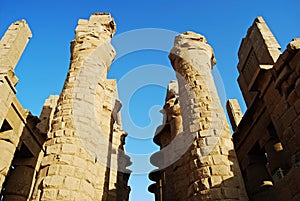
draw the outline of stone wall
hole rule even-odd
[[[299,65],[300,55],[299,50],[300,46],[299,39],[294,39],[283,53],[280,52],[280,47],[262,17],[257,17],[249,29],[246,36],[243,40],[239,52],[239,60],[238,69],[240,74],[238,80],[243,95],[248,108],[241,121],[234,123],[233,129],[235,132],[233,136],[238,159],[240,164],[250,200],[299,200],[300,196],[299,161],[299,113],[300,76]],[[229,116],[234,116],[236,109],[228,107]]]

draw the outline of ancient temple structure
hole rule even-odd
[[[234,132],[233,137],[235,148],[247,190],[250,200],[291,200],[295,201],[300,199],[300,50],[300,39],[295,39],[290,42],[285,50],[281,53],[279,45],[275,38],[266,24],[262,17],[257,17],[249,29],[246,36],[242,41],[238,54],[239,58],[238,69],[239,73],[238,82],[247,106],[247,110],[244,115],[241,114],[237,100],[229,100],[227,104],[227,108]]]
[[[96,13],[87,20],[78,20],[75,39],[71,42],[71,61],[67,77],[62,91],[59,96],[51,96],[45,103],[39,118],[31,115],[29,111],[22,108],[15,95],[16,91],[14,87],[18,81],[14,73],[14,69],[31,35],[30,29],[24,20],[13,23],[0,41],[0,108],[0,172],[1,200],[8,201],[37,200],[94,200],[121,201],[128,200],[130,188],[127,184],[130,172],[126,167],[131,164],[129,157],[125,154],[124,145],[127,134],[122,128],[120,113],[121,103],[118,99],[116,80],[105,78],[116,52],[109,42],[117,28],[112,17],[106,13]]]
[[[155,201],[237,200],[272,201],[283,200],[296,201],[300,199],[300,39],[294,39],[282,53],[279,45],[263,19],[258,16],[242,41],[238,54],[239,58],[238,68],[239,74],[238,81],[247,106],[247,111],[243,115],[237,100],[229,99],[226,106],[233,131],[232,135],[219,99],[211,71],[216,63],[213,50],[204,36],[193,32],[185,32],[176,36],[169,58],[178,79],[169,83],[162,112],[164,117],[162,125],[158,127],[153,140],[161,149],[151,156],[151,163],[157,167],[148,176],[154,183],[149,186],[149,191],[155,194]],[[39,117],[33,116],[28,110],[24,109],[16,97],[16,85],[18,81],[14,70],[32,34],[26,20],[21,20],[12,24],[0,41],[0,201],[40,201],[73,200],[112,201],[128,201],[130,189],[127,183],[131,172],[127,168],[131,162],[125,151],[125,140],[127,133],[123,130],[120,112],[122,104],[118,97],[116,80],[107,78],[107,73],[116,55],[115,51],[110,42],[116,30],[115,22],[109,13],[95,13],[87,20],[79,19],[75,32],[75,38],[71,43],[71,59],[68,73],[61,94],[50,96],[45,102]]]
[[[156,183],[149,186],[149,191],[155,194],[155,201],[172,200],[249,200],[257,201],[268,200],[288,200],[295,201],[300,199],[300,172],[299,155],[300,143],[299,139],[300,105],[300,39],[294,39],[287,47],[285,51],[281,53],[280,46],[266,24],[262,17],[257,17],[248,31],[246,36],[242,41],[238,54],[239,58],[238,69],[239,73],[238,82],[247,106],[247,112],[243,115],[237,100],[233,99],[228,100],[226,107],[233,131],[233,138],[231,138],[226,120],[218,98],[210,71],[215,63],[213,51],[203,36],[190,32],[186,32],[176,37],[174,46],[169,57],[178,79],[178,86],[172,82],[168,87],[165,105],[163,109],[164,119],[163,125],[158,127],[154,137],[154,142],[161,147],[160,151],[152,155],[151,162],[158,168],[149,174],[149,178]],[[190,148],[181,150],[183,144]]]

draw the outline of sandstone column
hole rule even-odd
[[[155,183],[149,186],[148,190],[155,194],[155,201],[164,200],[176,200],[180,197],[183,197],[179,194],[175,193],[174,189],[179,175],[175,174],[174,169],[176,166],[176,161],[182,162],[181,155],[177,156],[174,152],[178,144],[177,141],[182,139],[177,135],[182,134],[182,122],[178,100],[178,83],[173,80],[168,85],[165,102],[162,112],[164,116],[163,122],[164,123],[157,128],[153,141],[160,146],[160,150],[152,155],[150,159],[152,164],[159,168],[153,171],[149,175],[149,179],[154,181]],[[177,174],[184,175],[183,173],[177,172]],[[160,157],[155,157],[158,155]]]
[[[207,43],[206,39],[202,35],[191,32],[186,32],[177,36],[176,35],[174,47],[169,56],[173,67],[177,74],[179,85],[179,100],[183,124],[183,129],[187,136],[194,141],[188,153],[185,154],[186,160],[193,164],[189,168],[184,171],[190,171],[190,176],[187,182],[188,186],[187,197],[181,200],[222,200],[226,199],[237,200],[247,200],[247,198],[241,176],[232,141],[232,137],[226,119],[224,112],[221,106],[215,86],[211,71],[215,62],[213,50]]]
[[[32,35],[29,26],[25,20],[20,20],[10,25],[10,26],[0,41],[0,154],[0,191],[4,181],[9,171],[15,152],[20,140],[24,123],[22,118],[24,118],[28,115],[28,111],[26,111],[18,104],[15,96],[16,92],[15,86],[18,80],[14,73],[14,69],[16,66],[28,42]],[[19,113],[23,117],[21,118],[14,116],[16,109],[17,111],[20,107]]]
[[[230,122],[232,126],[232,130],[235,131],[237,128],[239,124],[242,119],[243,116],[241,111],[240,106],[237,99],[229,99],[226,104],[226,107],[227,111],[230,121]]]
[[[76,35],[71,44],[71,59],[70,66],[66,80],[58,101],[52,124],[52,131],[48,133],[48,137],[45,144],[46,152],[41,164],[41,167],[32,200],[102,200],[105,196],[106,167],[108,163],[109,138],[113,124],[111,116],[112,110],[115,104],[115,96],[113,83],[107,83],[106,75],[111,63],[115,56],[115,51],[109,42],[116,29],[114,21],[108,13],[97,13],[91,16],[89,20],[79,20],[76,30]],[[111,91],[107,94],[106,89]],[[107,89],[106,86],[113,88]]]

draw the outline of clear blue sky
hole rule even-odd
[[[245,35],[248,28],[257,16],[262,15],[284,51],[287,44],[295,37],[300,37],[300,14],[299,10],[300,4],[299,0],[254,0],[250,1],[226,0],[207,1],[191,0],[182,1],[174,0],[162,0],[142,1],[130,0],[126,1],[86,0],[53,0],[49,1],[43,0],[0,0],[0,33],[1,37],[12,22],[22,19],[26,19],[32,29],[33,35],[16,69],[16,73],[20,81],[17,87],[18,92],[17,96],[24,107],[30,109],[34,115],[39,115],[44,101],[51,94],[60,94],[68,70],[70,55],[69,48],[70,42],[74,37],[74,30],[79,18],[88,18],[93,12],[110,12],[115,19],[117,26],[116,37],[120,34],[136,29],[151,28],[156,28],[179,32],[190,30],[205,35],[210,45],[214,48],[217,61],[217,68],[223,81],[226,91],[226,97],[222,96],[222,100],[229,98],[238,98],[245,112],[245,107],[236,80],[238,75],[237,70],[237,53],[241,40]],[[141,88],[136,87],[135,93],[130,96],[130,101],[123,106],[122,112],[129,110],[129,116],[136,127],[142,127],[136,129],[129,125],[130,120],[123,113],[124,127],[129,134],[126,144],[128,152],[134,155],[150,155],[159,148],[151,142],[154,129],[161,121],[161,115],[157,112],[163,104],[165,96],[165,87],[157,85],[166,83],[175,76],[171,73],[163,74],[161,69],[171,70],[166,51],[150,50],[143,50],[121,56],[112,66],[108,77],[126,82],[131,72],[140,73],[134,70],[145,65],[151,65],[142,69],[147,70],[153,63],[160,71],[155,71],[160,80]],[[154,200],[153,195],[147,192],[147,187],[151,183],[147,178],[147,174],[135,174],[130,177],[131,195],[131,201],[147,201]],[[156,38],[166,45],[166,49],[171,49],[173,38]],[[134,159],[135,165],[142,167],[149,167],[148,163],[143,160]],[[120,87],[120,98],[127,98],[126,87]],[[146,41],[152,36],[141,35],[137,40],[131,40],[133,44],[139,40]],[[151,78],[152,74],[141,72],[143,76],[137,76],[137,79]]]

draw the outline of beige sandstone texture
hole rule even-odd
[[[45,102],[40,118],[34,117],[19,104],[15,96],[16,90],[14,89],[17,79],[14,75],[14,68],[20,57],[31,35],[30,29],[24,20],[12,24],[1,40],[0,53],[0,75],[1,81],[0,90],[1,94],[0,133],[1,154],[0,167],[1,195],[3,200],[11,201],[16,200],[93,200],[121,201],[128,200],[130,188],[127,184],[130,172],[126,167],[131,164],[129,157],[125,153],[124,145],[127,134],[122,128],[121,119],[119,111],[122,105],[118,98],[116,80],[107,79],[106,75],[115,56],[115,51],[109,42],[116,30],[113,18],[107,13],[95,13],[87,20],[79,20],[75,32],[76,36],[71,45],[71,58],[69,71],[62,91],[60,96],[51,96]]]
[[[157,128],[153,141],[160,146],[160,150],[151,156],[151,163],[157,167],[148,176],[154,183],[149,186],[149,191],[155,194],[155,201],[244,200],[262,201],[300,200],[300,55],[300,39],[293,39],[283,52],[262,17],[258,17],[253,22],[241,44],[238,54],[239,58],[238,69],[239,74],[238,82],[247,106],[247,111],[243,115],[237,100],[231,98],[226,105],[233,132],[232,136],[216,90],[211,71],[216,62],[212,48],[208,45],[205,36],[192,32],[186,32],[176,36],[174,46],[169,56],[172,65],[176,73],[178,81],[171,81],[168,86],[164,107],[161,111],[164,117],[162,125]],[[54,200],[128,201],[130,189],[128,181],[131,172],[126,168],[132,164],[125,150],[125,140],[127,133],[123,130],[120,112],[122,105],[119,99],[116,80],[105,77],[116,54],[110,42],[116,30],[115,22],[109,13],[95,13],[87,20],[79,19],[75,32],[75,38],[71,44],[71,59],[68,73],[61,94],[57,96],[50,96],[45,102],[39,118],[34,116],[20,104],[17,98],[15,86],[18,81],[14,70],[32,34],[25,20],[17,21],[10,26],[0,41],[0,201],[49,201]]]
[[[97,13],[91,16],[89,20],[79,20],[75,31],[76,35],[71,45],[71,59],[69,71],[62,91],[60,95],[52,122],[52,130],[48,133],[45,145],[46,152],[41,163],[41,168],[38,177],[39,182],[35,186],[35,191],[31,200],[117,200],[117,193],[123,196],[121,200],[128,200],[129,189],[125,180],[125,185],[117,186],[117,177],[125,172],[119,172],[119,167],[124,171],[129,163],[118,164],[118,157],[124,151],[120,149],[118,143],[126,134],[122,129],[120,119],[118,113],[121,106],[117,94],[116,81],[106,79],[106,75],[115,56],[115,51],[109,42],[115,32],[116,28],[113,18],[108,13]],[[124,193],[117,192],[124,191]]]
[[[192,32],[186,32],[176,36],[174,46],[170,53],[169,57],[178,79],[178,94],[177,96],[180,107],[180,113],[182,120],[182,131],[175,133],[179,137],[169,138],[169,142],[176,141],[172,152],[165,152],[162,150],[152,156],[152,163],[161,169],[150,174],[150,178],[157,181],[157,186],[151,185],[148,189],[156,194],[156,200],[248,200],[241,175],[232,140],[228,124],[217,93],[211,71],[216,61],[214,57],[213,49],[208,45],[205,37],[199,34]],[[169,135],[164,133],[160,138],[161,149],[165,146],[164,136]],[[170,100],[167,99],[165,107],[169,105]],[[167,119],[171,116],[167,109]],[[180,127],[181,121],[176,125]],[[173,183],[174,185],[168,186],[169,183]],[[167,162],[169,166],[165,166]],[[170,163],[170,158],[173,159]]]
[[[229,116],[235,117],[232,125],[234,132],[233,136],[235,147],[247,190],[250,199],[255,201],[266,200],[290,200],[295,201],[300,199],[300,153],[299,129],[300,115],[300,50],[300,39],[293,39],[284,52],[280,53],[280,46],[266,24],[262,17],[257,17],[249,29],[245,38],[243,39],[238,53],[239,57],[238,69],[239,73],[238,82],[248,108],[241,120],[239,114],[236,113],[238,106],[228,102],[233,107],[228,110]]]

